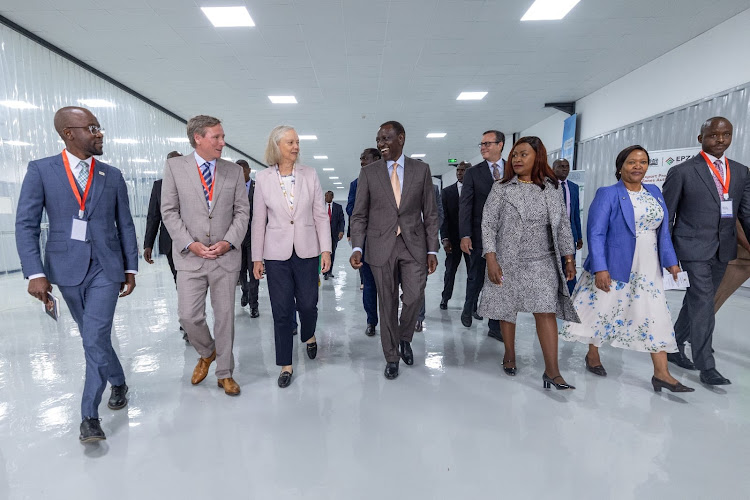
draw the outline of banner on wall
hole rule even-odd
[[[575,154],[575,140],[576,132],[577,114],[573,114],[564,121],[561,153],[560,158],[568,160],[571,168],[575,168],[574,156]]]
[[[649,151],[650,163],[649,168],[642,182],[656,185],[661,189],[667,174],[670,168],[686,161],[699,154],[701,150],[700,146],[695,147],[665,150]]]

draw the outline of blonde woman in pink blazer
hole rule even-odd
[[[274,323],[276,362],[282,369],[277,383],[282,389],[291,383],[293,371],[292,365],[293,333],[296,327],[295,313],[299,313],[301,341],[305,342],[308,358],[315,359],[317,352],[315,333],[317,319],[318,285],[318,259],[322,254],[321,271],[326,273],[331,267],[331,251],[330,222],[324,206],[324,198],[317,174],[313,168],[298,164],[299,150],[299,139],[295,130],[288,126],[278,126],[271,131],[265,153],[265,162],[272,167],[256,173],[251,234],[253,270],[256,279],[261,279],[265,267]]]

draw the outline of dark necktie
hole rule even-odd
[[[202,166],[202,174],[205,181],[205,185],[203,188],[207,204],[210,209],[210,205],[209,192],[211,191],[212,181],[212,177],[210,169],[210,165],[209,162],[205,162]]]
[[[329,202],[328,206],[328,210],[329,220],[330,222],[332,219],[331,204]]]

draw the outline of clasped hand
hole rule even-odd
[[[214,260],[227,252],[231,249],[231,245],[226,241],[222,240],[208,247],[200,242],[194,242],[189,245],[188,248],[192,253],[199,257],[210,260]]]

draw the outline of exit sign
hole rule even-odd
[[[448,159],[448,163],[451,164],[457,164],[459,160],[451,158],[453,159]]]

